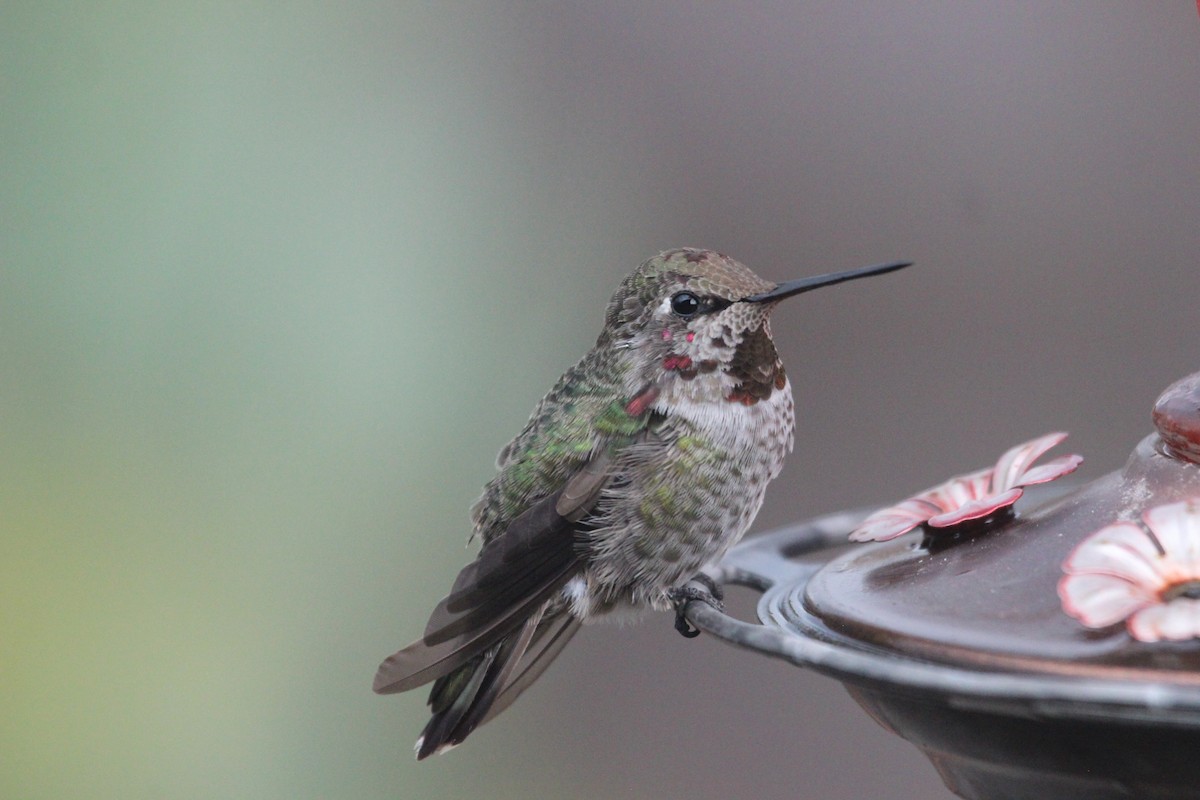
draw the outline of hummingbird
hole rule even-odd
[[[790,384],[770,333],[770,315],[781,300],[813,289],[908,267],[910,262],[895,262],[780,283],[766,281],[732,258],[710,250],[679,247],[650,258],[623,279],[610,300],[596,345],[566,372],[535,407],[523,430],[498,453],[497,472],[471,510],[474,533],[483,543],[475,559],[460,571],[448,595],[435,607],[422,637],[382,662],[374,679],[375,693],[398,693],[433,682],[428,701],[432,715],[415,746],[418,760],[461,744],[474,729],[498,715],[539,677],[584,622],[635,616],[641,611],[677,609],[677,626],[683,633],[682,602],[700,598],[689,582],[744,536],[793,445],[795,414]]]

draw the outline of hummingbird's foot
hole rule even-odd
[[[724,611],[722,587],[707,574],[699,573],[684,586],[671,590],[668,596],[675,607],[676,615],[674,627],[684,638],[694,638],[700,634],[700,630],[694,627],[686,617],[684,612],[689,603],[693,601],[704,602],[719,611]]]

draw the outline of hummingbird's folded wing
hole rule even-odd
[[[511,522],[503,534],[486,543],[476,558],[459,573],[449,595],[440,602],[432,614],[422,638],[384,660],[375,676],[374,691],[385,694],[405,691],[448,674],[522,625],[578,571],[582,563],[575,536],[580,520],[594,504],[610,477],[608,456],[600,456],[587,463],[562,489],[536,503]],[[556,635],[550,639],[570,639]]]
[[[532,614],[570,579],[578,566],[573,533],[574,524],[554,511],[558,493],[540,501],[514,520],[505,533],[486,544],[477,557],[460,572],[449,595],[440,602],[432,614],[423,637],[385,660],[380,666],[373,685],[377,693],[393,693],[409,690],[449,673],[521,625]]]

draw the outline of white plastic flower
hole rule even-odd
[[[949,533],[966,523],[983,520],[1008,510],[1023,495],[1024,487],[1050,481],[1073,472],[1082,461],[1082,457],[1074,454],[1060,457],[1035,468],[1032,463],[1066,438],[1067,434],[1059,432],[1049,434],[1014,447],[1004,453],[994,467],[957,477],[891,507],[883,509],[869,516],[849,537],[854,541],[886,541],[897,537],[923,524],[929,534]]]
[[[1182,640],[1200,637],[1200,497],[1149,509],[1142,515],[1145,527],[1129,522],[1116,523],[1099,530],[1080,542],[1063,564],[1065,575],[1057,586],[1064,611],[1089,628],[1103,628],[1124,621],[1131,636],[1139,641]]]

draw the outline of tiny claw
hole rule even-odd
[[[674,627],[684,638],[694,638],[702,632],[686,618],[684,612],[688,604],[693,601],[704,602],[719,611],[724,611],[722,588],[707,574],[699,573],[686,585],[669,591],[669,598],[675,607],[676,613]]]
[[[691,639],[700,635],[701,631],[693,626],[686,618],[683,613],[681,606],[676,612],[674,627],[683,637]]]

